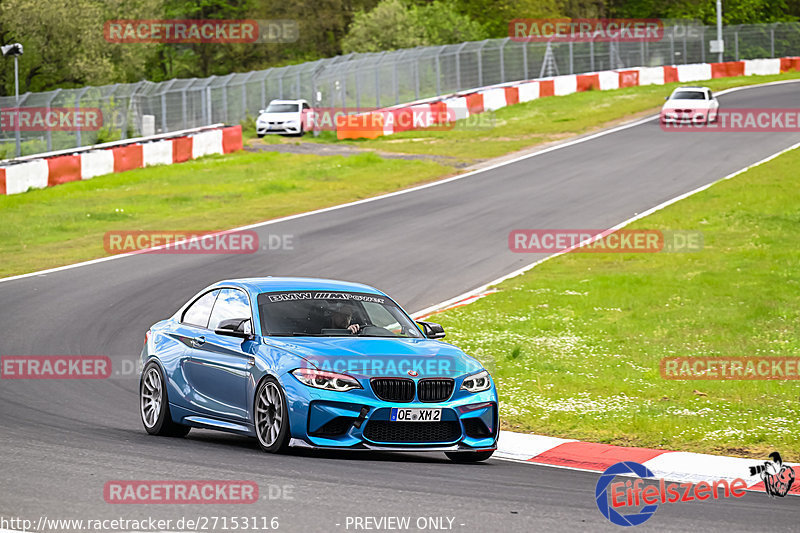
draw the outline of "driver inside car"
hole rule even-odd
[[[349,304],[341,304],[339,308],[333,311],[332,316],[332,327],[336,329],[348,329],[352,334],[356,334],[360,331],[361,327],[358,323],[352,323],[353,313],[353,307]]]

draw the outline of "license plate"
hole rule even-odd
[[[441,421],[441,409],[409,408],[392,408],[391,411],[390,421],[395,422],[437,422]]]

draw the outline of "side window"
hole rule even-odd
[[[209,292],[202,296],[192,304],[189,307],[183,314],[182,323],[207,328],[211,311],[217,296],[221,291],[215,290]]]
[[[404,335],[398,319],[392,313],[397,311],[376,303],[370,302],[364,302],[363,306],[366,311],[369,318],[368,322],[376,326],[384,328],[397,335]]]
[[[708,100],[712,100],[713,98],[712,92],[710,90],[707,92],[707,96]]]
[[[247,296],[243,291],[235,289],[222,289],[214,305],[209,322],[209,329],[213,330],[218,328],[222,322],[229,320],[251,320],[245,326],[244,333],[252,333],[252,328],[251,311],[249,301]]]

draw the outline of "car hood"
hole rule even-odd
[[[295,120],[299,119],[301,113],[298,111],[294,112],[276,113],[261,113],[258,118],[259,121],[280,121]]]
[[[426,339],[394,338],[306,337],[279,338],[274,337],[264,341],[270,345],[290,352],[304,359],[309,368],[346,373],[355,377],[374,377],[378,376],[395,377],[454,377],[479,371],[482,367],[480,363],[454,346],[443,342]]]

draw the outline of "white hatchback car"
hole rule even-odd
[[[671,123],[682,124],[705,124],[717,121],[719,109],[719,103],[708,87],[679,87],[667,98],[661,112],[661,122],[665,124]]]
[[[272,100],[266,109],[259,111],[259,115],[256,121],[256,134],[260,138],[267,134],[301,135],[312,128],[313,111],[307,101],[302,100]]]

